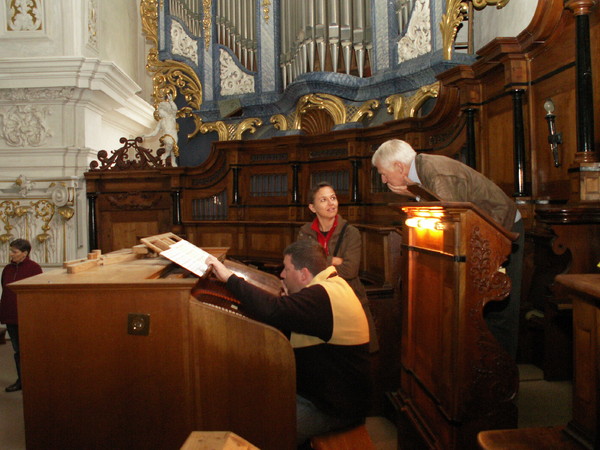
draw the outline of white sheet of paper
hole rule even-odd
[[[186,240],[181,240],[170,246],[170,248],[160,253],[160,255],[165,257],[193,273],[201,277],[206,273],[208,267],[205,261],[210,254]]]

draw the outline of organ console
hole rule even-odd
[[[68,448],[87,448],[172,449],[180,447],[192,431],[231,431],[262,449],[295,449],[295,364],[291,344],[280,331],[241,315],[233,306],[236,301],[222,283],[208,277],[200,279],[187,273],[163,258],[149,258],[124,249],[116,259],[106,255],[112,264],[96,264],[69,274],[67,268],[53,270],[11,285],[19,297],[20,330],[22,357],[23,400],[27,449]],[[233,261],[226,261],[230,268],[253,283],[277,292],[281,283],[278,278]]]

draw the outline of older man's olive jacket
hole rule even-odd
[[[443,201],[470,202],[490,215],[497,222],[510,231],[514,223],[517,211],[517,207],[513,200],[506,195],[503,190],[492,181],[470,167],[458,161],[445,156],[439,155],[418,154],[415,159],[415,168],[423,186],[434,193]]]

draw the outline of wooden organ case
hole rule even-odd
[[[146,258],[105,265],[70,275],[65,268],[50,271],[14,284],[19,300],[25,430],[27,449],[71,448],[178,449],[193,430],[233,431],[261,449],[295,449],[295,363],[292,349],[286,337],[276,329],[197,299],[227,297],[224,286],[215,280],[169,274],[174,266],[162,258]],[[249,269],[241,275],[250,280],[256,275]]]
[[[408,428],[417,431],[418,440],[429,448],[444,449],[476,448],[477,432],[487,429],[517,427],[517,410],[512,401],[518,389],[518,372],[516,364],[491,334],[484,320],[483,311],[487,302],[504,299],[510,291],[510,279],[499,269],[510,253],[514,234],[506,231],[472,204],[428,202],[415,205],[395,205],[407,219],[403,228],[402,286],[401,385],[394,399],[407,427],[399,426],[399,443],[410,441],[410,437],[403,437],[403,429]]]

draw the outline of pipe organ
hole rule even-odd
[[[218,43],[229,48],[236,56],[242,65],[247,69],[251,71],[255,70],[256,63],[257,43],[255,31],[257,19],[256,18],[257,11],[256,6],[256,0],[219,0],[217,4],[216,22],[218,30],[217,37]]]
[[[361,77],[370,75],[370,54],[372,46],[371,0],[344,0],[340,1],[312,0],[300,2],[292,0],[282,0],[281,5],[281,49],[280,64],[284,88],[302,74],[316,70],[351,73]],[[343,62],[340,67],[340,55]]]
[[[200,36],[202,28],[202,21],[200,7],[200,2],[196,0],[170,0],[169,5],[171,15],[178,17],[187,27],[193,35]]]

